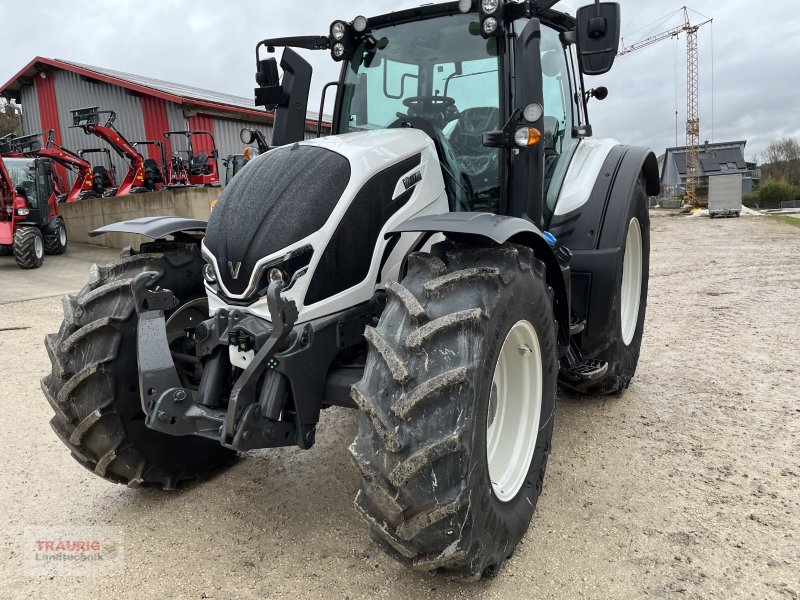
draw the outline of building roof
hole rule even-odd
[[[36,57],[0,88],[0,95],[18,99],[20,88],[39,72],[57,68],[76,73],[82,76],[125,88],[131,91],[156,97],[170,102],[191,107],[212,109],[244,114],[263,119],[273,117],[272,113],[267,113],[255,107],[253,99],[157,79],[60,59],[52,59]],[[316,124],[319,113],[307,112],[308,124]],[[325,124],[330,124],[330,118],[324,115]]]
[[[698,154],[700,170],[699,176],[705,176],[744,172],[749,169],[744,157],[744,149],[747,141],[737,141],[724,143],[706,144],[700,145]],[[687,147],[667,148],[667,156],[672,156],[679,174],[684,177],[687,172]]]

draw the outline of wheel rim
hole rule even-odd
[[[524,484],[536,446],[542,405],[542,358],[539,340],[534,328],[527,320],[521,320],[511,329],[502,347],[493,377],[487,417],[486,449],[489,474],[495,496],[503,503],[514,499]]]
[[[621,288],[621,325],[623,341],[626,346],[630,344],[633,339],[638,322],[642,283],[642,274],[643,256],[641,227],[638,219],[632,218],[629,224],[623,264],[623,274]]]
[[[58,237],[61,248],[62,247],[66,246],[67,240],[66,231],[63,225],[60,225],[59,228]]]
[[[36,258],[39,259],[43,257],[44,253],[43,241],[41,236],[35,236],[34,241],[34,250]]]

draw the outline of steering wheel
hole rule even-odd
[[[456,101],[452,97],[442,96],[414,96],[402,100],[403,105],[409,109],[409,116],[416,117],[424,117],[435,120],[437,126],[441,128],[449,122],[458,117],[459,112],[456,106]]]

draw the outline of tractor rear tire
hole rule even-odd
[[[17,265],[23,269],[35,269],[42,266],[44,259],[45,251],[42,233],[37,227],[31,226],[21,226],[15,231],[14,238],[13,252]]]
[[[45,343],[52,365],[52,372],[41,380],[41,388],[56,414],[51,421],[52,428],[80,464],[109,481],[126,484],[131,487],[154,486],[171,489],[188,480],[203,479],[216,468],[229,462],[235,454],[214,441],[192,436],[176,437],[151,430],[146,426],[139,393],[136,344],[138,317],[131,292],[131,281],[140,273],[151,271],[159,273],[158,285],[172,291],[181,303],[167,318],[191,302],[205,296],[201,271],[203,264],[199,249],[194,245],[171,243],[144,244],[141,251],[106,267],[93,266],[89,283],[75,296],[69,295],[64,298],[64,320],[59,332],[46,336]]]
[[[354,504],[371,528],[371,538],[392,557],[413,568],[470,580],[496,574],[528,529],[541,490],[552,438],[558,365],[556,333],[551,290],[546,283],[545,268],[529,248],[513,245],[482,247],[447,244],[436,245],[434,255],[419,253],[410,255],[408,273],[402,282],[387,285],[388,304],[376,328],[367,328],[365,335],[370,347],[363,379],[353,387],[352,396],[360,408],[358,435],[349,450],[363,479]],[[525,448],[495,463],[492,443],[503,422],[510,425],[511,448]],[[528,346],[518,345],[514,336],[519,327],[531,337]],[[517,419],[503,407],[514,405],[527,416]],[[532,389],[519,382],[531,382],[539,386],[537,393],[524,393]],[[527,430],[513,424],[525,422]]]
[[[60,255],[66,252],[68,244],[67,231],[64,222],[58,217],[56,226],[54,230],[48,229],[44,238],[44,245],[46,254],[53,255]]]

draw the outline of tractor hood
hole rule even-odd
[[[324,250],[330,236],[321,245],[318,233],[331,220],[340,219],[353,199],[366,196],[366,203],[390,202],[406,189],[401,178],[420,165],[422,152],[434,152],[433,143],[426,134],[414,129],[392,129],[327,137],[273,149],[250,162],[226,187],[211,216],[203,244],[207,258],[214,264],[222,295],[235,299],[249,299],[267,285],[263,269],[301,249],[307,254],[306,265],[310,260],[309,244],[315,254]],[[371,253],[362,230],[348,243],[365,245],[359,252]]]

